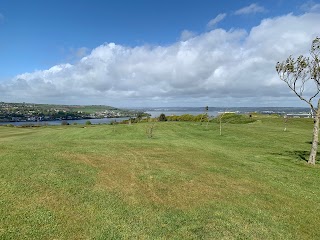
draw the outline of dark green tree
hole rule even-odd
[[[159,117],[159,121],[167,121],[167,119],[164,113],[161,113]]]

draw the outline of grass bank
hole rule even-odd
[[[223,136],[219,136],[219,125],[211,122],[207,128],[199,123],[185,122],[158,122],[155,126],[153,139],[148,138],[146,134],[147,123],[124,125],[63,126],[30,128],[20,128],[0,127],[0,239],[126,239],[130,238],[153,239],[320,239],[318,227],[320,220],[320,198],[319,165],[313,167],[306,164],[306,159],[311,146],[312,124],[310,119],[293,119],[288,122],[286,132],[283,131],[283,119],[265,119],[247,124],[223,124]]]

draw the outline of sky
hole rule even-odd
[[[254,1],[224,0],[111,0],[107,1],[97,0],[28,0],[0,0],[0,101],[66,104],[99,104],[120,107],[212,106],[223,107],[277,106],[306,107],[279,78],[275,70],[275,64],[286,59],[290,55],[308,55],[312,40],[320,34],[320,1],[284,0]]]

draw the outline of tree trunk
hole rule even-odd
[[[310,164],[315,165],[317,152],[318,146],[319,125],[320,107],[320,98],[318,101],[318,107],[316,113],[315,119],[314,122],[313,135],[312,146],[308,162]]]

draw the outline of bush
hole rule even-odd
[[[159,121],[167,121],[167,119],[164,113],[161,113],[159,117]]]
[[[222,117],[221,122],[225,123],[238,124],[244,124],[254,122],[257,120],[253,119],[247,115],[243,114],[227,113],[224,114],[216,117],[216,121],[219,122],[220,122],[220,117]]]
[[[200,114],[196,116],[194,116],[194,121],[197,122],[202,122],[200,121],[205,122],[206,122],[210,119],[209,118],[208,114]]]
[[[61,125],[68,125],[70,124],[66,121],[64,119],[61,123]]]
[[[40,125],[36,125],[31,123],[26,123],[28,124],[24,124],[17,127],[26,128],[31,127],[29,128],[34,127],[40,127]]]
[[[194,116],[190,114],[184,114],[180,116],[180,121],[194,121]]]
[[[180,119],[180,117],[176,115],[171,115],[173,116],[167,116],[167,120],[170,121],[179,121]]]
[[[85,122],[85,125],[92,125],[91,120],[90,122],[89,120]]]
[[[191,121],[195,122],[204,121],[202,122],[208,121],[208,115],[206,114],[200,114],[195,116],[190,114],[184,114],[179,116],[175,115],[174,115],[166,117],[168,121]]]

